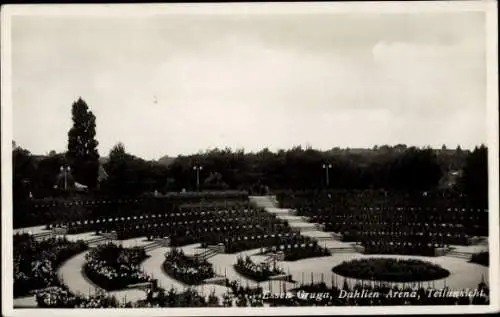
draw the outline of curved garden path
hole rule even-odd
[[[58,276],[69,289],[75,294],[81,294],[86,296],[90,296],[95,294],[102,289],[89,280],[83,271],[83,269],[85,262],[85,256],[89,251],[85,251],[69,259],[61,265],[57,271]],[[139,289],[124,289],[126,290],[121,290],[106,292],[109,294],[114,296],[121,301],[135,301],[146,298],[146,295],[144,291]],[[150,243],[143,237],[141,238],[124,240],[122,241],[112,241],[113,243],[127,247],[141,246]],[[71,241],[82,240],[86,241],[94,239],[97,236],[93,233],[82,233],[84,234],[66,235],[66,238]]]
[[[238,281],[240,285],[254,287],[259,285],[264,289],[276,293],[283,289],[289,289],[295,287],[294,283],[279,281],[274,281],[258,283],[243,276],[236,272],[233,266],[236,263],[238,256],[243,255],[243,256],[255,254],[261,249],[255,249],[232,254],[218,254],[208,259],[212,265],[217,275],[224,276],[231,281]],[[163,255],[171,249],[167,247],[162,247],[148,252],[149,258],[142,263],[142,268],[145,273],[149,274],[154,278],[158,279],[159,286],[166,289],[173,288],[180,290],[187,289],[189,286],[169,276],[163,271],[162,267],[165,257]],[[205,295],[209,295],[212,291],[217,295],[221,295],[230,291],[227,287],[215,284],[203,284],[192,288]],[[200,248],[200,243],[180,247],[186,255],[194,255],[200,253],[206,249]]]
[[[165,253],[169,251],[170,247],[162,247],[155,249],[148,252],[149,258],[142,262],[141,267],[144,272],[149,275],[158,280],[158,285],[167,290],[173,288],[179,291],[185,290],[191,288],[206,296],[213,292],[218,296],[221,296],[229,291],[228,287],[214,284],[208,284],[191,287],[184,283],[171,277],[165,273],[162,267],[165,260]],[[188,254],[195,254],[188,251],[193,250],[197,247],[195,244],[181,248]]]

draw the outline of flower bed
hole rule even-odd
[[[269,263],[264,263],[258,264],[254,263],[248,255],[244,260],[243,257],[238,257],[237,262],[234,266],[235,270],[240,274],[253,280],[259,282],[269,280],[270,277],[273,276],[285,274],[285,272],[281,269],[276,266],[276,262],[272,267]]]
[[[151,281],[151,278],[141,271],[139,265],[147,256],[143,248],[124,248],[110,243],[108,244],[99,246],[91,250],[86,256],[87,261],[84,268],[85,272],[89,279],[102,288],[106,290],[113,290],[122,289],[132,284],[147,282]]]
[[[485,266],[489,266],[489,252],[478,252],[480,253],[473,254],[470,260],[471,263],[476,263]]]
[[[83,241],[71,242],[62,238],[53,238],[41,241],[35,241],[30,235],[14,235],[14,297],[17,297],[29,294],[33,290],[59,285],[56,271],[58,266],[63,262],[73,256],[87,249],[87,245]]]
[[[396,282],[406,282],[427,281],[445,278],[449,276],[450,272],[433,263],[413,259],[405,260],[386,258],[369,258],[367,259],[359,259],[350,261],[346,261],[331,269],[335,273],[347,277],[364,280],[372,280]]]
[[[215,274],[212,265],[207,261],[187,257],[182,250],[177,249],[173,249],[165,255],[165,262],[163,263],[163,267],[166,273],[176,279],[181,281],[186,284],[193,285],[201,284],[206,279],[215,277]]]

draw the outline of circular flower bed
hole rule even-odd
[[[427,281],[445,278],[451,275],[449,271],[433,263],[412,259],[405,260],[389,258],[370,258],[366,259],[359,259],[350,261],[346,261],[333,268],[332,271],[337,274],[346,277],[364,280],[373,280],[393,282],[408,282]]]

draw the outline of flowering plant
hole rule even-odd
[[[254,263],[248,255],[244,260],[243,257],[239,257],[236,264],[234,266],[236,271],[242,275],[247,277],[256,281],[263,281],[268,280],[271,276],[280,275],[285,273],[281,268],[277,267],[276,262],[272,264],[264,262],[259,264]]]
[[[26,295],[33,290],[45,288],[50,286],[59,285],[56,272],[57,267],[64,261],[76,254],[82,252],[87,249],[87,245],[81,241],[75,242],[71,242],[63,238],[53,238],[41,241],[37,241],[28,235],[14,235],[14,297]]]

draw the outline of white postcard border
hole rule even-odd
[[[183,316],[274,315],[318,315],[357,314],[361,315],[380,314],[419,314],[478,313],[496,312],[499,308],[499,283],[500,279],[498,270],[499,254],[499,211],[498,120],[498,47],[497,12],[496,1],[443,1],[441,2],[417,2],[407,3],[399,2],[313,3],[244,3],[222,4],[139,4],[113,5],[14,5],[2,7],[2,28],[1,75],[2,85],[1,106],[2,134],[2,280],[2,313],[7,316],[30,316],[34,314],[57,316],[83,316],[89,313],[89,309],[13,309],[12,272],[12,164],[11,147],[12,137],[11,52],[11,17],[16,15],[73,16],[85,16],[128,17],[164,14],[295,14],[364,12],[397,13],[478,11],[486,13],[487,47],[487,112],[489,176],[489,233],[490,264],[489,269],[490,305],[486,306],[381,306],[359,307],[278,307],[256,308],[158,308],[136,309],[104,309],[92,310],[93,314],[99,316],[119,315],[124,316],[138,316],[142,315],[159,316],[168,315]]]

